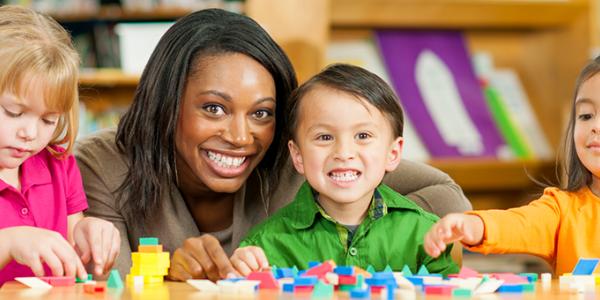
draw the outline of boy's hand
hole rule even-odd
[[[244,276],[248,276],[252,271],[258,271],[263,268],[269,267],[269,263],[264,252],[261,247],[251,246],[247,246],[236,249],[231,258],[231,262],[234,267],[240,275]]]
[[[43,262],[51,269],[53,276],[76,276],[79,278],[87,278],[87,273],[81,261],[73,248],[64,237],[57,232],[41,228],[26,226],[19,226],[7,228],[0,230],[0,234],[2,243],[7,243],[10,257],[19,263],[30,267],[35,276],[44,276]]]
[[[476,245],[482,242],[484,226],[482,219],[477,216],[465,214],[453,213],[454,214],[449,214],[441,219],[435,224],[432,227],[426,235],[424,239],[424,248],[427,253],[434,258],[437,257],[446,249],[446,245],[453,242],[458,241],[468,245]]]
[[[120,250],[120,235],[118,229],[110,222],[98,218],[90,217],[85,217],[76,224],[73,230],[73,238],[75,246],[79,253],[82,261],[86,264],[92,259],[94,264],[94,274],[99,275],[105,274],[111,269]]]
[[[214,281],[225,278],[231,273],[235,272],[227,255],[217,239],[213,236],[209,234],[205,234],[199,237],[195,237],[186,239],[182,247],[175,250],[171,259],[171,266],[169,270],[169,279],[173,280],[182,281],[189,279],[208,279]]]

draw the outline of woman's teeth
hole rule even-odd
[[[246,157],[237,157],[229,156],[218,153],[208,151],[207,150],[209,159],[211,160],[221,167],[228,168],[236,168],[242,165],[246,159]]]

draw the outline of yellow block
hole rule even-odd
[[[130,270],[130,274],[136,276],[134,275],[155,276],[160,276],[167,275],[168,273],[168,268],[151,266],[132,266]]]
[[[132,256],[132,261],[133,265],[157,265],[166,267],[170,267],[170,261],[169,252],[153,253],[146,253],[134,252],[130,255]]]

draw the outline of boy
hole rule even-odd
[[[244,276],[270,264],[285,267],[295,266],[306,270],[309,261],[322,261],[333,259],[337,265],[353,265],[365,268],[372,264],[376,270],[382,270],[389,264],[395,272],[401,270],[406,263],[414,273],[424,264],[431,272],[446,274],[458,272],[458,266],[450,259],[450,247],[437,260],[428,256],[423,249],[423,237],[438,218],[424,211],[411,201],[382,183],[385,173],[393,170],[399,165],[403,141],[403,114],[395,94],[385,82],[375,75],[361,68],[343,64],[329,67],[305,83],[292,93],[286,113],[289,121],[288,132],[291,138],[288,145],[294,166],[307,180],[300,189],[293,202],[253,229],[232,256],[231,261],[238,272]]]

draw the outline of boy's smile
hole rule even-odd
[[[359,224],[367,210],[375,189],[381,182],[386,171],[394,170],[399,162],[402,144],[402,137],[394,137],[390,123],[383,113],[365,100],[348,93],[321,85],[317,85],[302,98],[298,112],[298,126],[295,136],[296,141],[289,144],[291,155],[297,170],[306,177],[313,189],[319,192],[319,202],[328,214],[342,224]]]

